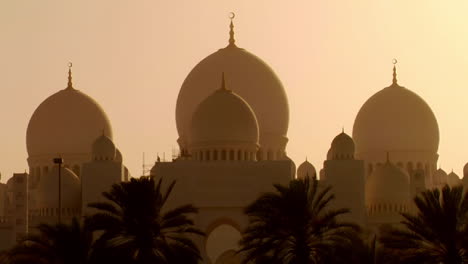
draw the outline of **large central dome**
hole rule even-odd
[[[92,142],[104,133],[107,137],[112,138],[112,131],[110,123],[103,109],[89,96],[73,88],[71,84],[71,75],[70,77],[69,86],[65,89],[58,92],[49,97],[43,102],[39,106],[33,114],[28,125],[26,138],[27,150],[30,157],[34,156],[68,154],[87,154],[91,153]]]
[[[437,153],[439,142],[439,130],[437,121],[434,114],[429,106],[423,99],[413,92],[405,88],[398,85],[396,81],[396,73],[394,73],[394,81],[392,85],[376,93],[366,101],[358,113],[353,128],[353,138],[355,142],[357,155],[382,152],[381,153],[397,151]]]
[[[179,137],[179,143],[182,149],[190,145],[190,129],[191,119],[198,105],[219,87],[219,80],[212,76],[220,76],[223,71],[229,77],[230,85],[235,93],[247,101],[252,108],[258,121],[260,132],[259,142],[262,148],[270,148],[276,150],[284,150],[287,140],[286,136],[288,128],[289,116],[289,109],[286,95],[282,83],[271,68],[258,57],[235,45],[233,39],[233,33],[231,30],[231,40],[230,45],[210,55],[197,64],[185,79],[178,96],[176,110],[176,120]]]

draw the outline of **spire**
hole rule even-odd
[[[230,24],[230,30],[229,34],[230,36],[229,41],[229,45],[227,46],[231,46],[236,47],[235,43],[234,32],[234,28],[233,19],[235,18],[235,14],[236,13],[232,12],[229,14]]]
[[[227,87],[226,89],[225,79],[225,75],[223,71],[222,73],[221,87],[220,89],[224,91],[228,91]]]
[[[397,82],[396,64],[398,63],[397,59],[393,59],[392,63],[394,64],[393,69],[393,79],[392,84],[394,85],[398,85]]]
[[[68,74],[68,82],[67,89],[74,89],[72,83],[72,73],[71,69],[73,65],[72,62],[69,62],[68,67],[69,67]]]

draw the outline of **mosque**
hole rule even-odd
[[[180,154],[170,162],[156,160],[150,175],[177,181],[177,190],[167,203],[169,207],[191,203],[200,209],[195,221],[197,227],[206,232],[207,236],[196,241],[202,253],[205,263],[239,263],[239,256],[234,254],[241,231],[248,223],[242,209],[264,192],[273,190],[272,183],[286,184],[292,179],[319,176],[320,186],[332,186],[336,199],[334,206],[349,208],[352,212],[345,218],[360,224],[372,233],[378,233],[379,227],[399,223],[401,212],[413,212],[412,197],[424,190],[449,185],[468,184],[468,165],[464,169],[463,181],[453,172],[448,174],[437,167],[439,138],[439,129],[436,118],[428,104],[418,95],[398,83],[395,64],[391,84],[370,97],[357,113],[351,137],[342,131],[332,141],[322,167],[318,172],[307,160],[297,168],[286,152],[289,111],[287,96],[280,79],[264,61],[246,50],[237,46],[234,36],[234,26],[231,19],[228,45],[208,56],[196,65],[187,76],[180,89],[175,110]],[[131,176],[123,161],[123,157],[112,138],[112,127],[104,111],[97,102],[73,86],[70,64],[67,87],[50,96],[38,106],[30,119],[26,135],[26,146],[28,154],[29,173],[17,173],[5,184],[0,184],[0,248],[6,248],[41,223],[63,222],[89,213],[86,204],[102,199],[99,195],[114,183],[128,180]],[[57,188],[60,174],[61,188]]]

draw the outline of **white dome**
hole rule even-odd
[[[330,148],[327,152],[326,156],[326,160],[332,160],[332,149]]]
[[[337,136],[333,139],[330,150],[331,159],[341,160],[344,159],[354,159],[354,155],[355,147],[353,139],[348,135],[346,133],[342,132]]]
[[[425,152],[437,153],[439,142],[439,130],[436,118],[430,107],[423,99],[413,92],[403,87],[399,86],[394,77],[394,83],[390,86],[376,93],[365,102],[358,113],[354,123],[353,132],[353,137],[356,147],[356,154],[393,152],[394,151]]]
[[[61,208],[72,208],[77,209],[81,208],[81,190],[80,181],[74,172],[67,168],[61,167]],[[58,208],[58,167],[56,164],[45,177],[41,177],[37,191],[37,208]]]
[[[122,163],[123,161],[123,157],[121,152],[117,147],[116,152],[116,156],[115,160],[118,162]]]
[[[452,172],[447,175],[447,183],[450,187],[454,187],[458,185],[462,184],[462,181],[457,174],[452,171]]]
[[[230,90],[226,89],[223,82],[222,88],[217,90],[200,103],[193,116],[191,129],[192,147],[205,147],[209,146],[216,147],[223,147],[231,145],[247,146],[258,146],[258,141],[259,133],[257,121],[255,115],[249,105],[239,96]]]
[[[259,140],[261,147],[266,149],[270,148],[284,151],[287,141],[287,134],[289,119],[289,108],[286,94],[280,80],[271,68],[259,58],[245,50],[232,44],[208,56],[195,66],[185,79],[178,96],[176,108],[176,120],[179,137],[178,142],[183,150],[190,142],[190,133],[191,119],[199,104],[219,87],[219,81],[212,76],[219,76],[223,71],[229,78],[229,83],[232,90],[246,101],[253,110],[258,121],[259,129]]]
[[[409,178],[408,174],[395,165],[389,162],[387,162],[381,166],[376,167],[372,174],[368,178],[366,182],[365,190],[366,204],[407,202],[410,201]]]
[[[116,148],[114,144],[110,138],[103,134],[97,138],[94,142],[92,148],[92,149],[93,160],[114,160],[116,157]]]
[[[316,177],[316,170],[312,164],[306,160],[298,167],[297,172],[297,178],[300,179]]]
[[[112,131],[110,123],[103,109],[90,97],[69,85],[69,87],[54,94],[41,103],[32,116],[29,122],[26,135],[26,143],[29,156],[68,154],[90,154],[92,145],[95,139],[102,134],[103,129],[106,136],[112,139]]]
[[[466,163],[463,169],[463,178],[467,178],[468,180],[468,163]]]

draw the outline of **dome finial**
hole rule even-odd
[[[220,89],[224,91],[225,91],[229,90],[226,88],[225,79],[225,74],[223,71],[222,73],[221,87]]]
[[[393,85],[397,85],[397,81],[396,64],[398,63],[397,59],[393,59],[392,62],[394,66],[393,69],[393,79],[392,83]]]
[[[73,65],[72,62],[69,62],[68,65],[69,68],[68,73],[68,82],[67,89],[73,89],[72,80],[72,73],[71,69]]]
[[[235,14],[234,12],[230,12],[229,14],[230,24],[230,29],[229,36],[230,34],[229,43],[228,47],[229,46],[237,46],[235,45],[234,32],[234,28],[233,19],[235,18]]]

